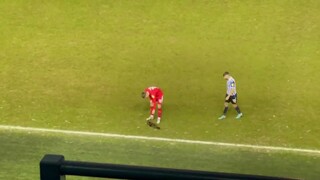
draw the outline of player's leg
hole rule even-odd
[[[217,119],[222,120],[226,118],[226,116],[228,109],[228,103],[226,102],[224,103],[224,107],[223,114]]]
[[[151,101],[150,102],[150,116],[146,119],[147,121],[155,119],[154,118],[155,110],[156,106],[155,102]]]
[[[160,124],[161,119],[162,115],[162,104],[159,103],[157,104],[158,108],[158,113],[157,124]]]
[[[239,104],[232,104],[235,109],[239,115],[241,112],[241,111],[238,105]]]
[[[238,105],[237,104],[233,104],[233,106],[237,112],[238,114],[236,117],[236,119],[240,119],[243,115],[243,114],[240,109]]]
[[[240,119],[243,115],[237,103],[237,95],[235,95],[232,99],[232,104],[236,111],[237,111],[238,115],[237,114],[236,119]]]
[[[225,99],[223,114],[217,119],[222,120],[226,118],[227,111],[228,113],[228,108],[230,100],[230,99],[226,100]],[[227,94],[226,97],[228,96]]]
[[[227,102],[225,102],[224,105],[223,115],[226,115],[228,111],[228,109],[229,103]]]
[[[162,116],[162,110],[163,96],[157,101],[158,111],[158,115],[157,124],[161,124],[160,123]]]

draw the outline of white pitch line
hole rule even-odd
[[[245,144],[227,143],[207,141],[190,140],[182,139],[174,139],[168,138],[152,137],[140,136],[130,135],[126,135],[106,133],[89,132],[79,131],[64,130],[54,129],[39,128],[25,127],[18,126],[0,125],[0,129],[9,130],[21,131],[34,132],[57,133],[71,135],[91,136],[102,137],[120,138],[129,139],[135,139],[155,141],[173,142],[178,143],[196,144],[211,145],[229,147],[235,147],[242,148],[255,149],[275,151],[285,151],[301,153],[306,153],[319,154],[320,156],[320,150],[305,149],[297,148],[289,148],[283,147],[267,146],[253,145]]]

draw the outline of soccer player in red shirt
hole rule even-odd
[[[155,109],[156,111],[156,104],[158,108],[158,113],[157,124],[160,124],[161,119],[162,115],[162,109],[163,97],[163,93],[161,89],[157,87],[148,87],[143,91],[141,95],[143,99],[144,98],[149,97],[150,101],[150,116],[145,120],[149,121],[154,119]]]

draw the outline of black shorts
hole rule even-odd
[[[228,100],[225,100],[225,102],[235,104],[237,103],[237,94],[236,94],[232,96],[230,96]],[[229,96],[228,95],[227,93],[225,97]]]

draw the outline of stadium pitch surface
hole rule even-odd
[[[313,0],[307,2],[298,0],[288,1],[193,1],[167,0],[113,1],[109,0],[45,1],[33,0],[27,1],[5,0],[0,2],[0,122],[2,125],[126,135],[236,144],[244,144],[320,151],[320,117],[318,93],[320,89],[318,68],[320,64],[319,30],[320,14],[320,2]],[[34,179],[38,177],[38,162],[45,153],[63,153],[69,159],[171,167],[294,177],[306,179],[319,179],[319,156],[310,153],[251,151],[235,148],[161,142],[148,143],[144,140],[126,140],[102,138],[67,136],[48,133],[30,133],[1,130],[1,152],[4,158],[0,165],[7,170],[0,172],[0,179]],[[151,84],[161,87],[164,92],[163,120],[159,131],[145,126],[145,119],[148,115],[148,103],[139,97],[142,90]],[[241,121],[234,120],[235,112],[231,107],[226,121],[216,120],[222,111],[225,92],[225,82],[222,78],[223,71],[230,71],[237,81],[239,104],[245,116]],[[17,177],[11,172],[17,172]]]
[[[3,170],[0,174],[0,178],[26,179],[37,178],[39,173],[38,164],[43,155],[47,153],[65,155],[67,159],[73,160],[103,162],[125,164],[190,169],[225,172],[241,173],[301,178],[312,179],[316,179],[319,173],[320,159],[319,151],[274,147],[267,147],[230,144],[229,145],[211,142],[202,143],[197,141],[170,139],[151,137],[147,137],[97,133],[48,129],[31,128],[7,126],[0,126],[0,141],[3,145],[0,152],[3,156],[1,163]],[[91,178],[81,178],[72,176],[67,179],[93,179]]]

